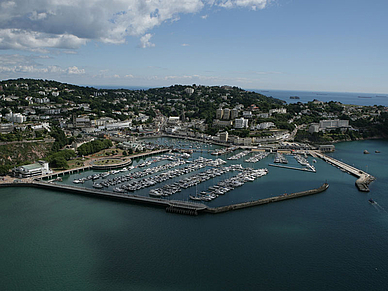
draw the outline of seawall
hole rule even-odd
[[[211,208],[208,207],[205,211],[206,212],[215,214],[229,211],[241,209],[245,208],[250,207],[277,202],[278,202],[290,199],[298,198],[306,196],[320,193],[326,190],[329,186],[329,184],[325,183],[320,187],[315,189],[289,194],[284,194],[279,196],[262,199],[257,200],[255,201],[247,202],[225,206],[221,207]]]

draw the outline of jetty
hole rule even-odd
[[[170,200],[136,195],[107,191],[83,187],[39,181],[38,179],[33,181],[25,182],[4,183],[0,184],[0,187],[31,187],[78,194],[92,197],[123,201],[148,205],[161,207],[165,208],[167,212],[192,215],[197,215],[199,211],[204,211],[207,207],[205,204],[178,200]]]
[[[320,193],[328,189],[329,185],[330,184],[324,183],[321,187],[314,189],[309,190],[290,194],[283,194],[278,196],[261,199],[254,201],[240,203],[221,207],[211,208],[208,207],[205,211],[206,212],[215,214],[229,211],[241,209],[256,206],[287,200],[311,195]]]
[[[10,183],[1,183],[0,187],[32,187],[77,194],[99,198],[109,199],[141,204],[160,207],[165,207],[166,212],[196,216],[201,212],[214,214],[261,205],[292,199],[315,194],[325,191],[330,186],[326,183],[316,189],[309,190],[290,194],[283,194],[278,196],[261,199],[254,201],[247,202],[220,207],[211,208],[204,204],[200,203],[178,200],[170,200],[123,193],[119,193],[101,190],[62,184],[53,183],[36,180],[25,182],[17,179],[18,182]]]
[[[315,172],[313,173],[317,172],[309,168],[300,168],[291,166],[287,166],[278,164],[269,164],[269,166],[283,168],[295,170],[305,171],[310,172]]]
[[[310,150],[309,152],[312,156],[321,158],[321,159],[330,164],[338,168],[343,171],[348,173],[358,178],[355,183],[356,187],[360,190],[358,191],[367,192],[371,191],[370,190],[368,186],[371,182],[375,180],[375,177],[374,177],[368,173],[353,166],[351,166],[345,163],[334,158],[321,153],[318,151],[314,151]]]

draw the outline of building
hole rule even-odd
[[[20,113],[13,113],[11,112],[5,115],[5,119],[10,122],[18,123],[22,123],[26,121],[27,120],[26,116],[25,116]]]
[[[258,124],[256,127],[256,129],[260,130],[265,129],[272,128],[270,127],[275,127],[275,124],[272,122],[265,122]]]
[[[235,119],[235,123],[234,127],[237,129],[241,129],[248,128],[248,120],[243,118],[238,118],[240,119]]]
[[[270,109],[269,111],[269,115],[271,115],[275,113],[282,114],[286,114],[287,112],[286,108],[281,108],[277,109]]]
[[[219,140],[223,142],[227,142],[228,140],[229,135],[227,131],[223,132],[222,131],[219,135]]]
[[[180,120],[179,116],[171,116],[170,118],[169,116],[167,123],[170,124],[178,124]]]
[[[224,110],[222,119],[224,120],[228,120],[230,119],[231,111],[229,108],[225,108]]]
[[[239,111],[237,110],[239,109],[235,108],[231,110],[230,114],[230,118],[233,120],[237,118],[238,116]]]
[[[222,119],[223,117],[223,109],[222,108],[218,108],[216,111],[216,119]]]
[[[25,178],[36,176],[49,174],[53,172],[49,169],[49,165],[47,162],[43,161],[38,161],[37,163],[16,167],[12,169],[12,173],[14,177]]]
[[[186,87],[188,88],[185,88],[185,92],[188,94],[190,94],[190,95],[194,93],[194,89],[190,87]]]
[[[311,125],[310,123],[309,130],[308,128],[309,133],[319,132],[319,127],[320,127],[318,123],[312,123]]]
[[[243,111],[243,117],[249,119],[253,118],[252,117],[252,111]]]
[[[229,120],[214,120],[213,125],[214,126],[225,128],[226,127],[231,127],[233,125],[233,121]]]
[[[349,126],[349,120],[343,120],[336,119],[332,120],[321,120],[319,123],[319,125],[320,129],[325,130],[329,130],[339,128],[348,128]]]
[[[0,126],[0,133],[3,134],[9,133],[13,131],[14,129],[14,125],[11,123],[1,123]]]
[[[317,148],[322,152],[333,152],[335,150],[335,146],[333,145],[321,145]]]

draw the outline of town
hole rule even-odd
[[[85,156],[104,150],[106,156],[125,156],[155,149],[155,145],[148,143],[144,138],[164,135],[168,136],[194,139],[227,146],[266,147],[297,149],[321,148],[324,152],[334,150],[333,142],[385,136],[388,128],[387,107],[381,106],[360,106],[314,100],[306,104],[300,102],[287,104],[283,101],[257,93],[230,86],[177,85],[169,87],[144,90],[102,89],[83,87],[48,80],[19,79],[0,81],[0,138],[1,146],[0,169],[2,174],[9,174],[12,168],[46,159],[52,168],[63,169],[84,165]]]

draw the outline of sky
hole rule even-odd
[[[388,0],[177,0],[0,0],[0,79],[27,78],[47,79],[79,85],[98,86],[119,86],[159,87],[177,84],[230,85],[248,89],[292,90],[379,93],[388,93]]]

